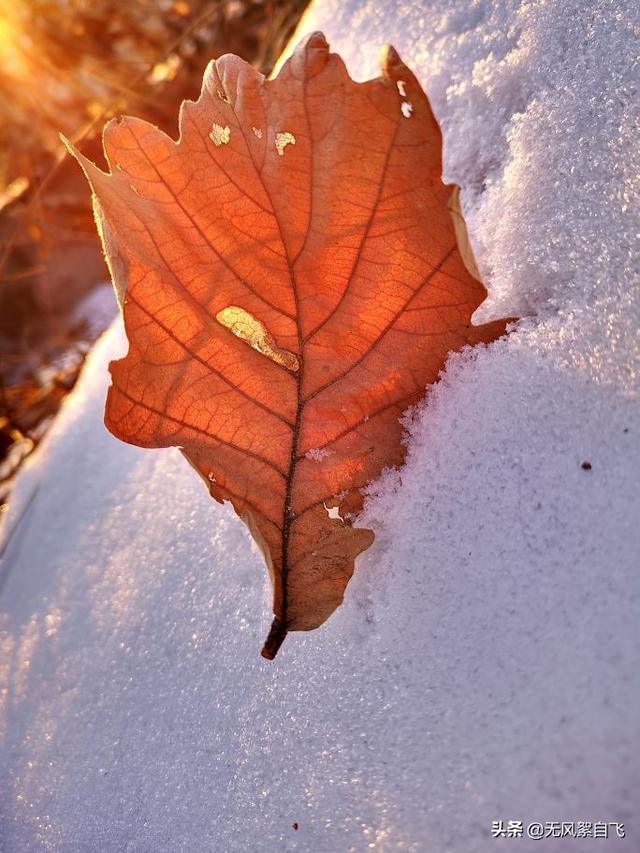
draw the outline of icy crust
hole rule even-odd
[[[239,520],[212,501],[177,451],[144,451],[116,442],[101,425],[108,361],[124,349],[119,328],[103,338],[54,429],[20,481],[5,530],[11,532],[2,563],[0,659],[0,818],[3,853],[119,851],[417,851],[484,853],[494,847],[523,850],[636,850],[636,806],[640,797],[638,507],[640,475],[637,373],[638,270],[633,178],[638,156],[631,142],[638,20],[635,4],[558,2],[407,3],[400,6],[321,0],[305,18],[305,30],[322,29],[359,79],[374,73],[378,46],[390,40],[419,73],[444,128],[447,177],[463,184],[463,204],[491,297],[484,315],[527,312],[528,318],[506,341],[452,358],[443,380],[409,419],[408,464],[374,484],[364,521],[376,528],[376,543],[360,560],[344,604],[321,630],[297,636],[272,665],[256,653],[270,613],[262,563]],[[491,821],[626,821],[628,838],[492,841]]]

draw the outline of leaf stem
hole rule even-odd
[[[270,661],[274,659],[288,632],[286,624],[277,617],[275,617],[272,623],[270,631],[261,651],[262,656]]]

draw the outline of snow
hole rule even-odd
[[[640,472],[638,382],[638,151],[633,139],[638,80],[632,69],[639,26],[636,3],[551,0],[421,4],[318,0],[302,22],[305,32],[321,28],[360,80],[374,73],[378,47],[390,40],[420,76],[444,129],[446,177],[459,183],[474,246],[491,295],[478,320],[509,313],[528,316],[507,341],[452,357],[443,380],[409,419],[408,464],[374,484],[364,519],[377,530],[374,546],[360,558],[343,607],[319,631],[291,636],[273,664],[258,656],[271,609],[262,560],[234,513],[214,503],[177,451],[145,451],[118,443],[101,426],[107,362],[124,349],[118,326],[97,344],[79,384],[45,442],[20,477],[4,530],[0,613],[0,822],[4,852],[147,851],[421,851],[480,853],[489,850],[637,850],[635,819],[640,795],[638,520]],[[491,821],[626,821],[628,838],[493,841]]]
[[[84,324],[87,329],[87,336],[90,340],[94,340],[110,325],[117,313],[117,306],[113,297],[113,289],[110,282],[101,282],[95,287],[78,303],[73,312],[71,320],[76,324]]]

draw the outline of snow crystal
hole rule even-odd
[[[379,47],[391,41],[424,83],[444,131],[446,177],[462,185],[462,202],[490,298],[478,316],[528,315],[507,340],[451,358],[443,380],[410,418],[407,465],[373,485],[364,520],[376,530],[376,543],[360,558],[343,606],[320,630],[291,636],[272,665],[257,654],[269,621],[269,598],[261,556],[229,508],[216,505],[177,451],[145,451],[116,442],[101,426],[107,359],[124,346],[118,329],[103,339],[49,437],[21,475],[5,528],[0,656],[0,817],[5,851],[309,851],[439,851],[487,853],[492,820],[627,820],[635,818],[640,791],[638,588],[640,449],[637,387],[638,255],[635,57],[638,24],[636,2],[558,0],[401,3],[319,0],[303,20],[304,30],[322,29],[359,80],[375,74]],[[574,850],[637,850],[631,825],[626,839],[568,841]],[[521,851],[559,849],[554,839],[514,842]]]

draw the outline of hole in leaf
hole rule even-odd
[[[276,134],[275,143],[277,151],[279,156],[284,156],[284,151],[285,147],[289,144],[295,145],[296,141],[295,137],[292,133],[286,132],[280,132]]]
[[[276,344],[273,338],[262,323],[242,308],[235,306],[229,306],[217,313],[216,318],[219,323],[262,354],[291,371],[297,372],[299,368],[299,363],[296,355],[286,350],[280,349]]]
[[[329,507],[323,502],[323,506],[329,518],[344,521],[340,513],[339,507]]]
[[[230,127],[228,126],[223,127],[217,123],[213,123],[212,129],[209,135],[211,139],[216,146],[220,146],[229,142],[230,138]]]

